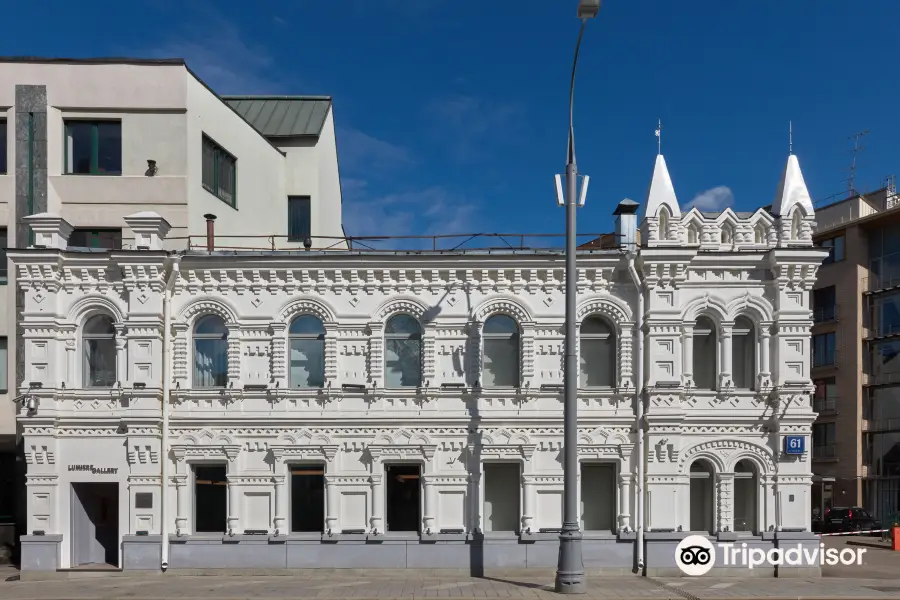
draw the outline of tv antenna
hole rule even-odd
[[[854,147],[852,153],[853,154],[848,183],[848,195],[852,197],[856,193],[855,190],[854,185],[857,157],[858,153],[865,149],[865,147],[860,145],[860,139],[870,133],[869,129],[855,133],[846,139],[854,139]]]

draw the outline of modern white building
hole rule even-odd
[[[30,243],[25,216],[49,212],[63,217],[73,228],[68,240],[70,246],[116,249],[133,247],[132,230],[124,225],[123,217],[149,210],[164,217],[171,227],[165,247],[175,250],[205,244],[208,214],[214,215],[218,244],[234,247],[258,246],[299,247],[309,235],[317,248],[343,244],[340,188],[331,101],[326,97],[219,97],[193,74],[182,60],[99,59],[87,60],[0,58],[0,247],[27,247]],[[16,302],[14,277],[7,278],[6,258],[0,258],[0,477],[0,545],[11,541],[15,499],[16,424],[13,397],[24,376],[24,365],[15,343],[15,319],[22,306]]]
[[[124,217],[126,235],[138,248],[92,252],[71,248],[67,218],[48,212],[22,219],[34,230],[36,246],[10,253],[24,300],[25,373],[19,417],[28,465],[27,535],[22,538],[24,569],[54,569],[104,563],[126,569],[351,567],[360,568],[472,568],[555,566],[562,507],[564,259],[558,250],[512,250],[504,252],[270,251],[171,250],[169,219],[145,212]],[[640,247],[635,247],[638,204],[626,199],[617,210],[621,248],[579,251],[578,276],[580,497],[586,569],[631,570],[642,560],[648,574],[673,572],[675,546],[689,531],[770,549],[783,543],[819,543],[809,532],[810,465],[807,448],[814,414],[811,407],[809,293],[824,252],[812,246],[813,209],[795,156],[790,156],[773,205],[752,213],[680,211],[663,156],[658,156],[646,202]]]

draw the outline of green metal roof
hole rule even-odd
[[[326,96],[222,96],[223,100],[228,104],[266,138],[305,136],[319,136],[331,104],[331,98]]]

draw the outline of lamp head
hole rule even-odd
[[[599,12],[601,6],[602,0],[580,0],[578,8],[578,18],[583,19],[595,18]]]

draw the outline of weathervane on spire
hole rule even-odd
[[[657,136],[658,150],[658,155],[661,155],[661,131],[662,127],[661,123],[661,119],[659,120],[658,121],[658,126],[655,132],[656,138]]]
[[[792,121],[789,121],[789,154],[793,155],[793,142],[792,125]]]

